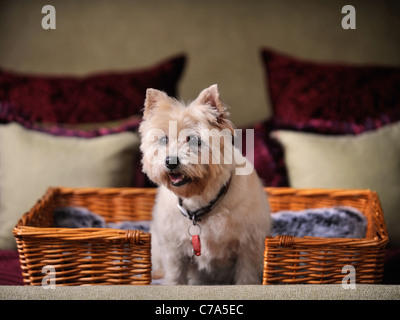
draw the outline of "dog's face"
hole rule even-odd
[[[177,195],[181,197],[190,197],[201,194],[207,187],[219,178],[229,176],[233,162],[228,160],[232,158],[232,137],[234,133],[233,125],[227,118],[228,114],[226,108],[220,99],[217,86],[214,85],[202,91],[196,99],[187,106],[168,96],[163,92],[153,89],[147,89],[143,119],[139,129],[141,136],[141,145],[143,169],[150,179],[159,185],[163,184]]]

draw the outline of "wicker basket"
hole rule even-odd
[[[69,206],[82,206],[104,217],[107,222],[117,222],[129,220],[150,220],[156,189],[50,188],[32,210],[24,215],[13,230],[17,243],[25,285],[41,285],[43,277],[42,268],[47,265],[52,265],[56,270],[56,285],[131,284],[149,284],[151,280],[151,253],[150,234],[137,231],[126,231],[115,229],[81,229],[53,228],[53,210],[58,207]],[[344,265],[355,266],[357,283],[378,283],[382,280],[384,251],[388,240],[387,233],[380,204],[376,193],[366,190],[323,190],[280,188],[266,188],[272,212],[341,205],[353,206],[365,214],[368,220],[367,233],[365,239],[334,239],[309,237],[297,238],[284,235],[266,238],[265,245],[263,284],[288,283],[340,283],[345,275],[341,272]]]
[[[367,217],[367,231],[364,239],[333,238],[305,237],[300,238],[282,235],[274,237],[267,237],[265,242],[264,263],[263,284],[275,284],[279,283],[294,284],[318,284],[341,283],[346,274],[341,268],[349,265],[353,267],[355,271],[356,283],[378,283],[382,281],[385,249],[388,242],[388,237],[381,207],[377,194],[368,190],[297,189],[285,188],[268,188],[269,199],[272,211],[291,210],[299,211],[309,208],[327,207],[340,205],[354,207],[361,211]]]
[[[149,233],[138,231],[102,228],[53,228],[53,212],[56,207],[73,206],[86,207],[91,211],[102,216],[106,222],[119,222],[129,220],[134,221],[151,219],[151,212],[154,201],[155,190],[151,189],[65,188],[50,188],[40,201],[27,213],[20,219],[13,231],[17,243],[24,281],[25,285],[41,285],[45,274],[41,272],[43,267],[48,265],[55,268],[55,285],[94,285],[149,284],[151,280],[151,237]]]

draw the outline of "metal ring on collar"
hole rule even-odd
[[[195,235],[201,235],[201,229],[200,225],[196,224],[190,224],[188,228],[188,232],[189,236],[193,237],[191,236]],[[190,230],[194,227],[197,227],[198,229],[198,233],[194,233],[190,232],[193,230]]]

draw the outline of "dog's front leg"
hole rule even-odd
[[[184,285],[188,283],[188,271],[190,263],[190,259],[187,257],[181,257],[170,255],[166,255],[163,260],[164,270],[165,270],[164,285]]]
[[[262,280],[263,264],[263,254],[262,250],[254,250],[254,248],[249,248],[243,247],[239,252],[236,264],[235,279],[235,284],[241,285],[246,284],[261,284]]]

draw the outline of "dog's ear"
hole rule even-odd
[[[156,89],[148,88],[146,92],[146,96],[144,104],[143,119],[146,120],[150,118],[153,114],[160,100],[168,98],[167,94],[161,91]]]
[[[228,120],[229,114],[227,108],[221,100],[217,84],[214,84],[208,88],[204,89],[195,100],[195,103],[206,105],[210,105],[212,107],[217,111],[216,116],[216,125],[222,129],[227,128],[233,132],[233,125],[229,119]]]
[[[229,114],[228,114],[226,106],[223,103],[220,98],[220,97],[217,84],[215,84],[203,90],[196,99],[195,102],[201,104],[209,105],[213,107],[217,110],[217,117],[220,118],[227,118]]]

